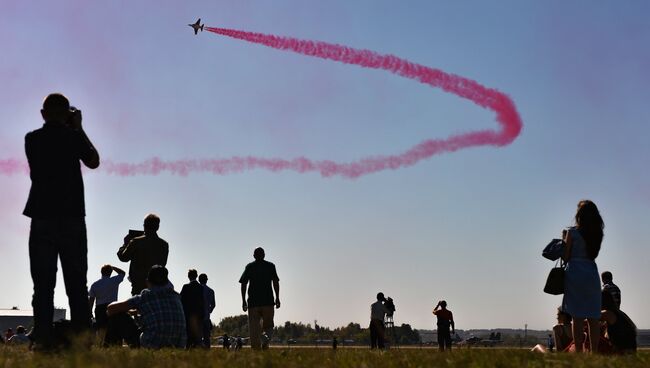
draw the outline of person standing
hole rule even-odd
[[[132,238],[129,234],[125,237],[123,246],[119,248],[117,254],[119,259],[124,262],[130,262],[129,273],[129,279],[132,285],[131,295],[137,295],[148,286],[146,279],[149,271],[155,265],[166,266],[168,258],[169,248],[168,243],[157,235],[160,224],[160,218],[154,214],[150,214],[145,217],[143,226],[144,230],[144,235]]]
[[[621,301],[621,290],[617,285],[613,283],[613,276],[610,271],[606,271],[601,274],[601,278],[603,285],[602,291],[607,292],[611,295],[614,302],[614,307],[620,309]]]
[[[188,272],[188,279],[191,281],[183,286],[180,294],[186,321],[187,333],[187,344],[189,348],[200,346],[202,346],[202,326],[205,313],[203,287],[197,280],[198,274],[195,269],[190,269]]]
[[[205,273],[199,274],[199,282],[203,288],[204,309],[203,328],[203,334],[202,338],[204,347],[210,348],[211,344],[211,331],[213,326],[210,317],[210,315],[216,307],[215,296],[214,290],[207,286],[208,277]]]
[[[274,308],[280,308],[279,283],[279,279],[274,264],[265,260],[265,252],[263,248],[259,247],[254,250],[253,256],[255,260],[247,265],[239,281],[241,285],[242,308],[244,312],[248,312],[249,330],[251,347],[256,350],[262,349],[267,349],[272,335],[274,324],[273,320],[274,316]],[[262,337],[262,329],[264,332],[264,342],[261,341]],[[248,286],[248,302],[246,299],[246,294]],[[275,300],[272,292],[275,291]],[[260,322],[263,323],[260,330]]]
[[[385,349],[385,330],[384,319],[388,310],[384,304],[386,299],[383,293],[379,292],[376,296],[377,301],[371,304],[371,317],[369,326],[371,343],[371,350],[376,348]]]
[[[95,315],[96,327],[98,330],[102,330],[106,328],[107,320],[106,309],[109,304],[117,300],[119,288],[119,284],[124,280],[125,275],[125,271],[109,264],[105,264],[100,270],[102,277],[91,285],[89,292],[88,301],[89,307],[92,311],[93,304],[95,304]],[[111,277],[113,271],[117,272],[115,276]]]
[[[56,282],[57,260],[60,259],[66,291],[69,302],[72,328],[77,332],[90,329],[91,321],[87,300],[87,238],[86,234],[84,188],[80,162],[90,169],[96,169],[100,163],[99,154],[82,128],[82,112],[71,107],[68,99],[62,94],[54,93],[45,97],[41,114],[45,122],[42,128],[32,131],[25,136],[25,149],[30,170],[31,188],[23,214],[31,219],[29,242],[30,269],[34,287],[32,303],[34,314],[34,336],[39,348],[48,349],[55,343],[53,336],[54,290]]]
[[[439,349],[441,351],[450,351],[452,346],[451,334],[455,334],[455,323],[453,317],[453,313],[447,309],[447,302],[443,300],[438,302],[432,313],[437,317],[437,334]]]
[[[562,258],[567,262],[565,273],[565,283],[562,310],[570,314],[573,318],[572,333],[576,351],[580,353],[583,349],[584,334],[583,329],[585,319],[587,319],[591,352],[597,352],[599,340],[599,321],[601,313],[601,292],[599,274],[595,260],[599,253],[603,237],[604,223],[596,205],[591,200],[582,200],[578,204],[575,220],[576,226],[569,228],[566,234],[565,242],[566,242],[565,252]]]

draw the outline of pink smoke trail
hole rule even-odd
[[[180,175],[186,175],[196,172],[210,172],[218,175],[222,175],[260,168],[274,172],[290,170],[302,173],[317,171],[324,177],[338,176],[354,178],[384,170],[401,168],[411,166],[434,155],[482,145],[504,146],[511,143],[521,132],[522,122],[511,99],[506,95],[498,90],[485,87],[473,80],[405,60],[393,55],[382,55],[370,50],[361,50],[336,44],[227,29],[207,27],[207,31],[233,38],[267,46],[275,49],[291,51],[301,54],[385,71],[429,85],[471,101],[477,105],[495,112],[497,121],[501,129],[497,131],[485,130],[454,135],[444,139],[428,139],[414,146],[405,152],[395,155],[368,157],[353,162],[343,163],[328,160],[316,161],[303,157],[291,159],[248,157],[233,157],[221,159],[195,159],[166,161],[159,158],[154,158],[138,163],[117,163],[104,161],[100,168],[105,172],[122,176],[145,175],[155,175],[165,172]],[[0,162],[0,172],[9,174],[24,170],[24,164],[16,166],[16,162],[9,160]]]

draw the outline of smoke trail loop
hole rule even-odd
[[[477,105],[495,112],[500,129],[495,131],[485,130],[453,135],[445,139],[428,139],[399,154],[369,157],[348,163],[340,163],[329,160],[317,161],[303,157],[299,157],[289,160],[277,158],[263,158],[250,156],[215,159],[193,159],[164,161],[157,157],[138,163],[104,161],[100,169],[109,174],[124,176],[145,175],[156,175],[167,172],[176,175],[186,176],[192,173],[205,172],[222,175],[257,169],[263,169],[273,172],[289,170],[300,173],[317,172],[324,177],[339,176],[347,178],[354,178],[388,169],[394,170],[414,165],[420,161],[442,153],[451,152],[474,146],[490,145],[500,147],[512,143],[521,132],[522,122],[513,102],[507,95],[495,89],[485,87],[475,81],[403,59],[393,55],[383,55],[370,50],[356,49],[350,47],[318,41],[305,40],[229,29],[206,27],[207,31],[228,37],[262,45],[276,49],[367,68],[383,70],[405,78],[411,79],[468,100]],[[30,172],[24,161],[9,159],[0,161],[0,172],[7,175]]]

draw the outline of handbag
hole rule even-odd
[[[560,239],[552,239],[548,244],[542,251],[542,256],[552,261],[555,261],[560,258],[563,254],[565,250],[565,244],[564,240]]]
[[[566,264],[563,259],[559,259],[555,266],[550,271],[547,278],[546,283],[543,290],[546,293],[553,295],[559,295],[564,293],[565,272]],[[557,265],[559,261],[559,266]]]

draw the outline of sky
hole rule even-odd
[[[39,112],[43,97],[58,90],[83,112],[85,129],[105,161],[137,163],[155,156],[166,160],[244,156],[291,158],[300,157],[347,162],[373,156],[399,153],[426,139],[498,127],[493,113],[443,91],[385,72],[284,52],[205,32],[195,36],[187,25],[200,16],[205,25],[324,41],[390,54],[477,81],[510,95],[522,119],[523,131],[511,144],[502,147],[482,146],[439,155],[407,168],[383,171],[354,179],[321,176],[317,173],[249,171],[224,175],[196,173],[185,176],[167,174],[122,177],[84,170],[88,236],[89,284],[100,277],[100,266],[107,263],[128,269],[115,255],[128,229],[139,229],[147,212],[161,216],[160,236],[170,243],[169,267],[171,280],[179,290],[190,267],[207,274],[218,301],[212,320],[242,313],[238,280],[255,247],[262,246],[280,276],[282,307],[276,311],[276,324],[289,320],[334,327],[353,322],[368,324],[370,306],[379,290],[396,300],[395,322],[430,330],[436,325],[430,310],[443,298],[454,313],[457,328],[551,328],[561,298],[541,292],[552,263],[541,257],[542,248],[572,222],[578,200],[589,198],[598,205],[605,222],[605,237],[597,263],[600,271],[610,270],[622,291],[622,307],[640,328],[650,328],[650,295],[645,281],[650,279],[647,216],[650,209],[649,139],[650,53],[650,3],[641,0],[624,2],[562,1],[330,1],[324,2],[286,1],[7,1],[0,5],[0,159],[24,160],[23,135],[43,125]],[[32,288],[28,255],[29,219],[21,215],[31,183],[26,173],[0,174],[0,251],[3,257],[0,308],[30,309]],[[67,309],[67,299],[59,271],[54,304]],[[127,281],[120,288],[120,300],[130,296]]]

